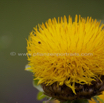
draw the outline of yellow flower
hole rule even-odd
[[[78,83],[82,85],[87,84],[91,85],[91,82],[97,78],[101,79],[100,78],[101,75],[104,75],[104,28],[103,30],[104,25],[102,24],[100,27],[100,22],[97,22],[97,19],[93,20],[91,17],[83,18],[79,15],[79,19],[77,15],[75,16],[75,20],[76,21],[72,22],[72,18],[69,15],[68,22],[66,16],[57,19],[55,18],[51,20],[50,18],[47,22],[41,24],[41,25],[36,26],[32,32],[31,32],[28,40],[27,41],[27,48],[29,65],[31,66],[31,67],[27,69],[31,69],[34,74],[35,78],[35,79],[39,80],[39,84],[43,83],[47,85],[50,85],[56,82],[57,82],[59,86],[64,84],[71,88],[74,93],[75,93],[75,83]]]

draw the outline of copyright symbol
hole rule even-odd
[[[11,56],[15,56],[16,54],[16,52],[10,52],[10,54]]]

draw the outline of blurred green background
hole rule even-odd
[[[38,101],[36,100],[36,96],[38,91],[33,87],[32,82],[33,80],[32,73],[25,71],[25,65],[28,63],[26,55],[22,56],[18,55],[18,53],[26,53],[26,39],[33,28],[34,27],[39,23],[40,24],[43,22],[47,21],[49,18],[58,17],[66,15],[66,16],[70,15],[74,18],[76,14],[80,14],[83,17],[90,16],[95,19],[95,18],[99,20],[104,20],[104,0],[0,0],[0,103],[42,103],[42,101]]]

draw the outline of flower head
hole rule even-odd
[[[81,84],[82,85],[86,84],[90,85],[92,81],[96,80],[96,78],[100,78],[101,75],[104,75],[104,28],[103,30],[104,24],[100,25],[100,22],[97,22],[97,19],[93,20],[91,17],[83,18],[79,15],[79,19],[77,15],[76,14],[74,22],[72,22],[72,18],[69,16],[68,21],[66,17],[66,16],[57,19],[55,18],[51,20],[50,18],[47,22],[41,24],[41,25],[36,26],[32,32],[31,32],[28,40],[27,41],[27,48],[28,54],[32,54],[28,57],[29,64],[31,67],[27,69],[31,69],[34,74],[36,78],[34,78],[39,80],[39,84],[43,83],[47,85],[51,85],[56,82],[57,82],[58,85],[62,85],[64,84],[72,89],[72,90],[75,94],[75,83]]]

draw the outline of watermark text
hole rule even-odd
[[[10,55],[13,56],[93,56],[93,53],[35,53],[31,54],[27,53],[22,53],[10,52]]]

